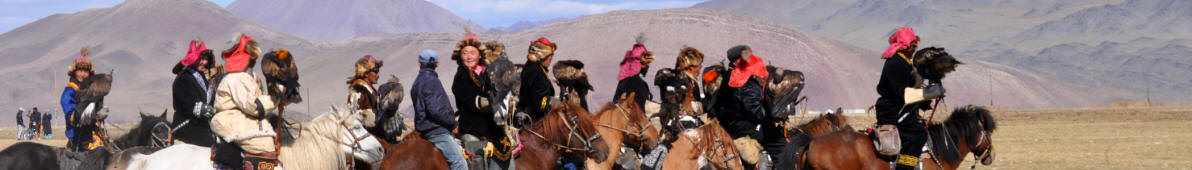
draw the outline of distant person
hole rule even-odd
[[[47,140],[52,138],[52,114],[47,112],[48,113],[41,114],[43,115],[42,122],[43,131],[44,135],[44,139],[48,139]]]
[[[34,136],[35,136],[41,133],[36,130],[40,130],[41,120],[42,117],[40,111],[39,113],[38,108],[34,107],[34,109],[33,107],[29,116],[31,122],[29,128],[33,129],[34,131]]]
[[[19,140],[24,128],[24,108],[22,107],[18,109],[18,113],[16,114],[17,130],[18,133],[17,134]]]

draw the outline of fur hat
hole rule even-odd
[[[383,65],[383,61],[378,60],[374,59],[371,55],[366,55],[356,61],[355,66],[355,76],[359,77],[363,77],[369,72],[378,72]]]
[[[261,52],[256,43],[251,36],[240,34],[237,37],[238,41],[234,46],[222,52],[222,57],[225,61],[225,70],[228,72],[237,72],[246,71],[247,68],[254,64],[256,59],[260,56]]]
[[[536,62],[553,56],[553,54],[557,49],[557,44],[553,43],[545,37],[541,37],[531,42],[529,48],[527,56],[527,61],[532,62]]]
[[[465,39],[458,42],[455,47],[452,51],[451,59],[457,62],[458,64],[463,65],[462,55],[462,51],[466,46],[471,46],[477,49],[482,58],[480,59],[484,59],[485,55],[490,53],[488,47],[483,43],[475,39]],[[479,62],[478,64],[482,65],[486,65],[486,62]]]
[[[94,74],[94,70],[92,62],[86,57],[91,53],[89,47],[83,47],[80,51],[80,56],[75,59],[68,69],[68,76],[74,77],[75,71],[79,70],[83,70],[88,72]]]
[[[701,66],[704,58],[704,54],[698,50],[692,47],[686,47],[681,49],[678,57],[676,60],[675,69],[683,69],[689,67],[697,67]]]
[[[505,51],[505,45],[495,41],[484,42],[484,46],[488,48],[489,50],[484,55],[483,61],[486,65],[491,63],[495,61],[499,58],[507,58]]]

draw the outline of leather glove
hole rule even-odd
[[[942,85],[938,84],[929,84],[923,91],[923,97],[926,99],[937,99],[943,97],[946,91]]]

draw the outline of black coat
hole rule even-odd
[[[744,136],[749,136],[760,141],[764,139],[763,134],[758,131],[758,125],[768,122],[768,118],[765,107],[762,100],[763,90],[759,82],[755,77],[751,77],[743,87],[736,88],[730,87],[727,81],[723,81],[722,87],[719,98],[713,107],[719,119],[727,132],[734,138],[738,138]]]
[[[466,66],[460,65],[455,74],[451,90],[455,98],[456,112],[459,116],[459,133],[464,134],[471,134],[480,137],[485,137],[491,140],[500,139],[505,136],[501,127],[494,122],[492,110],[484,110],[477,108],[476,101],[477,96],[488,97],[487,92],[492,87],[485,75],[478,75],[473,72],[468,70]]]
[[[881,125],[896,124],[902,113],[906,113],[913,112],[922,106],[928,105],[919,105],[913,104],[903,108],[905,103],[903,98],[905,88],[911,87],[916,83],[911,74],[913,74],[911,65],[900,57],[896,56],[890,58],[885,61],[878,84],[876,88],[879,95],[880,96],[874,105],[876,113],[877,124]],[[906,119],[916,118],[918,114],[914,114],[915,117],[909,117]]]
[[[48,113],[44,113],[41,122],[42,120],[43,126],[42,124],[43,133],[47,134],[51,134],[52,132],[52,114]]]
[[[617,85],[614,97],[619,99],[623,94],[632,92],[636,94],[634,100],[639,106],[638,108],[644,109],[645,102],[652,100],[652,95],[649,89],[649,84],[643,79],[642,74],[639,74],[620,80]]]
[[[23,112],[18,112],[16,115],[16,119],[17,123],[19,126],[23,126],[24,120]]]
[[[519,102],[517,108],[531,116],[535,121],[543,117],[549,110],[550,97],[555,96],[555,91],[546,69],[540,62],[527,62],[524,66],[521,76],[521,84],[519,98]]]
[[[212,88],[201,72],[197,73],[200,78],[196,78],[192,69],[186,69],[188,70],[177,73],[172,86],[172,92],[173,106],[174,112],[172,126],[178,126],[184,122],[189,121],[185,126],[181,126],[175,133],[175,138],[183,142],[200,146],[210,146],[215,143],[210,127],[210,118],[198,117],[193,112],[196,102],[207,104],[213,103],[208,100],[207,90],[203,87]]]

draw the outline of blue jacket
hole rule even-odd
[[[74,139],[74,129],[72,125],[73,123],[71,119],[70,120],[72,114],[75,109],[77,102],[74,97],[78,87],[75,82],[71,81],[72,82],[68,82],[60,98],[60,102],[66,123],[65,136],[69,139]]]
[[[456,127],[455,113],[438,76],[433,67],[429,68],[421,68],[419,74],[415,80],[410,92],[410,96],[415,113],[415,121],[416,129],[423,137],[427,137],[442,134],[449,134],[451,130]]]

